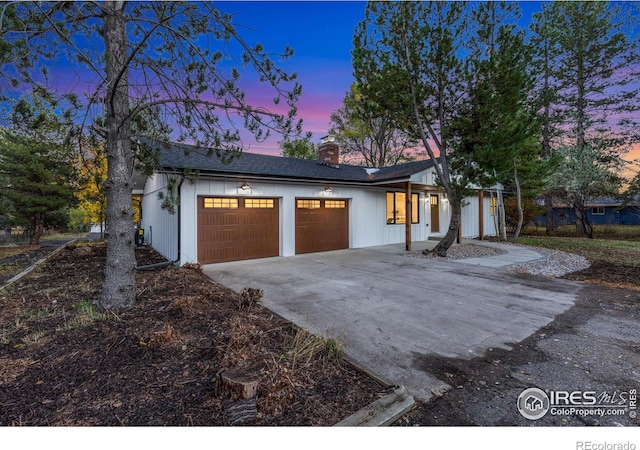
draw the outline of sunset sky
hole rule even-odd
[[[299,117],[303,119],[305,132],[311,132],[316,143],[328,133],[331,113],[341,106],[343,98],[353,81],[351,55],[353,34],[356,26],[364,17],[366,2],[358,1],[257,1],[250,2],[221,1],[216,4],[224,12],[234,14],[233,22],[245,41],[250,44],[262,43],[267,51],[277,53],[282,51],[287,45],[294,49],[294,56],[287,61],[279,62],[279,66],[289,72],[296,72],[304,92],[298,104]],[[273,136],[265,142],[258,143],[247,133],[242,136],[246,152],[280,154],[279,141],[281,136]],[[85,84],[82,73],[62,61],[62,67],[52,68],[53,73],[71,83],[71,89],[75,90]],[[248,98],[259,101],[254,106],[270,106],[271,92],[256,84],[247,86]],[[540,2],[519,1],[523,14],[521,25],[526,27],[532,14],[540,10]],[[640,158],[640,146],[636,146],[629,158]]]
[[[268,49],[276,51],[288,45],[294,49],[295,55],[281,66],[286,69],[297,72],[303,88],[303,96],[298,104],[299,116],[304,120],[304,130],[312,132],[315,143],[328,133],[331,112],[340,107],[345,94],[353,81],[351,60],[352,40],[355,27],[364,17],[366,2],[336,1],[331,2],[285,1],[237,2],[229,1],[218,4],[223,11],[235,14],[234,20],[247,42],[261,42]],[[246,140],[249,152],[273,154],[279,154],[278,137],[274,136],[267,142],[257,143]],[[540,2],[523,1],[519,3],[523,13],[520,24],[526,27],[532,14],[540,10]],[[626,157],[630,159],[640,158],[640,145]]]

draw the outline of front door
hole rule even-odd
[[[440,225],[439,202],[439,195],[435,194],[430,194],[431,216],[431,232],[436,233],[440,233]]]

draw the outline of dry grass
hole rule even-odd
[[[329,358],[342,359],[344,355],[344,345],[339,341],[324,335],[315,335],[305,329],[299,328],[295,334],[289,346],[289,349],[286,354],[291,361],[292,371],[297,367],[305,367],[315,360]]]
[[[637,241],[640,240],[640,225],[593,225],[594,237],[598,239],[631,240]],[[533,226],[527,226],[523,228],[521,235],[553,237],[574,237],[583,238],[585,234],[577,233],[575,225],[559,225],[553,233],[547,233],[545,227]]]
[[[522,244],[543,247],[581,255],[593,262],[600,262],[627,266],[640,267],[640,241],[616,239],[591,239],[575,237],[557,237],[535,236],[523,236],[517,240]]]

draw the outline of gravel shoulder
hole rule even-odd
[[[546,259],[516,266],[506,270],[511,272],[522,273],[553,278],[559,278],[571,273],[583,270],[588,268],[592,265],[587,259],[582,256],[569,253],[563,251],[546,249],[545,248],[525,246],[545,255]]]

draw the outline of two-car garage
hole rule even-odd
[[[279,256],[280,252],[281,219],[280,214],[280,198],[216,197],[200,196],[198,200],[198,263],[204,264]],[[295,199],[295,253],[299,254],[349,248],[349,212],[347,200],[326,199]]]

